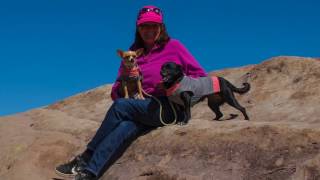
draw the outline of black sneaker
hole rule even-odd
[[[58,175],[66,177],[73,177],[81,171],[82,171],[87,164],[81,156],[76,156],[74,159],[69,162],[68,163],[57,166],[55,170]]]
[[[75,180],[98,180],[98,179],[94,174],[87,170],[84,169],[78,173],[75,177]]]

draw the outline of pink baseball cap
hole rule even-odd
[[[136,25],[138,25],[142,24],[146,22],[150,22],[159,23],[159,24],[163,23],[163,18],[162,14],[161,9],[155,6],[149,5],[141,8],[138,14],[137,21],[136,20]]]

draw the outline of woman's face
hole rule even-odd
[[[159,38],[161,31],[161,25],[157,23],[144,23],[140,25],[139,24],[138,29],[139,33],[141,37],[146,45],[154,45],[155,41]]]

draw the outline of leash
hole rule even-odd
[[[142,89],[143,93],[148,96],[152,98],[157,101],[160,107],[159,118],[161,123],[165,126],[172,125],[176,124],[177,118],[177,114],[175,109],[171,101],[169,101],[170,106],[173,111],[174,115],[174,119],[172,123],[165,123],[162,118],[162,105],[161,101],[157,98],[147,93]]]

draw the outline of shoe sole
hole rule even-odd
[[[76,174],[66,174],[59,172],[56,168],[55,170],[56,174],[62,177],[72,178],[76,176]]]

